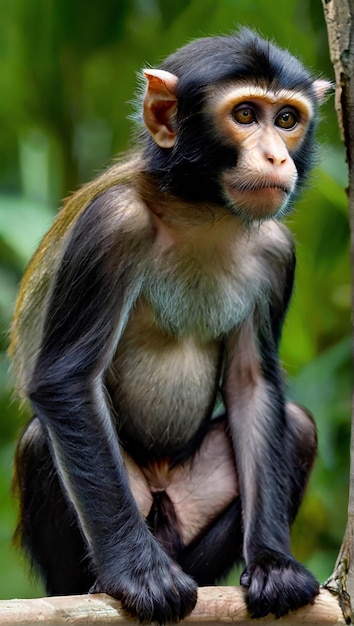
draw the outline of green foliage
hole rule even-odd
[[[130,146],[131,125],[127,119],[132,112],[131,99],[137,88],[136,74],[144,65],[158,63],[164,56],[194,37],[230,31],[240,23],[255,28],[296,54],[316,72],[333,77],[328,55],[326,33],[320,0],[290,0],[286,2],[263,0],[110,0],[99,3],[93,0],[0,0],[0,111],[2,139],[0,149],[0,401],[0,597],[41,595],[42,589],[29,581],[22,561],[10,544],[17,509],[10,495],[11,460],[16,435],[25,418],[11,394],[6,355],[7,335],[17,288],[24,266],[52,219],[61,199],[107,164],[112,156]],[[319,456],[309,490],[293,532],[295,553],[323,580],[329,574],[341,539],[346,519],[349,455],[351,363],[349,231],[345,191],[347,171],[331,100],[324,109],[319,135],[320,142],[319,163],[308,189],[289,222],[298,242],[297,288],[284,332],[282,357],[289,376],[289,393],[313,412],[319,427]]]

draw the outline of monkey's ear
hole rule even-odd
[[[325,103],[326,98],[329,94],[329,92],[334,92],[335,86],[331,81],[324,79],[318,79],[314,81],[313,85],[315,92],[316,98],[319,104]]]
[[[157,144],[163,148],[172,148],[175,142],[176,134],[173,125],[173,118],[177,108],[177,101],[176,90],[178,79],[175,75],[164,70],[152,69],[144,69],[143,72],[147,80],[147,85],[143,105],[143,115],[144,123]]]

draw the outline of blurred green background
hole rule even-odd
[[[1,130],[0,153],[0,348],[0,598],[32,597],[43,593],[41,587],[30,578],[25,564],[10,544],[16,516],[16,507],[10,495],[11,466],[15,439],[26,417],[12,397],[6,354],[10,321],[18,284],[26,262],[51,222],[63,197],[93,176],[108,163],[112,156],[130,147],[132,124],[128,120],[137,86],[136,73],[146,64],[155,65],[166,55],[192,38],[212,34],[227,33],[240,23],[254,27],[300,57],[315,72],[333,78],[328,52],[326,29],[320,0],[105,0],[0,0],[0,114]],[[309,187],[288,222],[298,242],[297,287],[283,337],[282,356],[289,379],[289,394],[314,412],[319,430],[319,457],[304,504],[293,531],[294,552],[322,581],[330,574],[346,522],[349,454],[351,364],[349,235],[345,191],[347,170],[331,99],[324,108],[319,131],[320,146],[318,164]]]

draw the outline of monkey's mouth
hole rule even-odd
[[[261,189],[274,189],[279,190],[288,195],[290,193],[290,189],[287,186],[278,184],[269,184],[271,185],[266,185],[258,188]]]
[[[265,192],[274,190],[279,191],[287,195],[291,193],[290,187],[283,184],[272,182],[268,182],[258,184],[256,183],[252,183],[242,182],[244,183],[236,182],[230,182],[226,184],[235,192],[243,193],[258,192]]]
[[[277,182],[271,181],[258,183],[254,182],[225,181],[225,190],[228,198],[238,211],[244,211],[246,214],[255,218],[263,218],[273,216],[287,204],[292,190],[291,186]]]

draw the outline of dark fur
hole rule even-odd
[[[254,273],[248,290],[255,303],[249,315],[229,331],[206,339],[219,345],[211,391],[188,442],[154,440],[152,433],[133,437],[134,415],[123,411],[113,392],[118,384],[113,355],[119,352],[121,338],[141,299],[148,301],[148,285],[154,261],[155,231],[151,225],[125,218],[133,203],[169,203],[192,220],[202,211],[224,211],[218,173],[237,159],[237,152],[212,136],[202,108],[206,86],[234,79],[267,80],[272,87],[297,88],[313,99],[311,75],[289,54],[246,30],[237,35],[198,40],[168,58],[161,67],[180,76],[176,147],[162,150],[149,138],[144,138],[143,163],[115,183],[115,168],[91,187],[87,197],[79,194],[64,210],[69,217],[64,239],[60,220],[32,262],[23,288],[26,292],[43,279],[48,247],[53,240],[52,256],[60,249],[58,260],[48,272],[51,277],[46,289],[33,290],[31,314],[20,303],[15,321],[15,351],[21,355],[24,338],[44,320],[38,349],[27,348],[32,357],[23,356],[24,388],[36,416],[19,441],[16,458],[16,480],[22,506],[18,532],[22,545],[45,581],[48,594],[66,594],[103,591],[121,600],[128,613],[144,621],[177,621],[184,618],[195,606],[197,585],[213,584],[243,557],[247,565],[240,582],[248,589],[247,601],[251,616],[280,615],[311,601],[318,592],[318,582],[290,553],[289,527],[299,507],[316,451],[316,436],[312,419],[303,411],[286,404],[278,352],[281,330],[292,290],[295,260],[291,238],[279,227],[278,240],[260,240],[256,254],[261,277]],[[212,405],[221,390],[226,405],[226,436],[233,439],[240,493],[186,546],[171,499],[163,490],[153,493],[153,504],[145,521],[134,502],[119,444],[141,465],[167,458],[172,469],[192,459],[197,463],[201,444],[213,432]],[[299,174],[298,189],[303,184],[312,161],[314,119],[299,153],[293,156]],[[150,381],[150,372],[146,371],[145,380],[135,379],[131,360],[132,385],[138,395],[140,387]],[[170,407],[169,387],[161,401],[162,413],[181,409]],[[258,237],[258,226],[247,225],[249,244]],[[184,305],[194,311],[193,295],[186,290]],[[198,342],[203,329],[203,323],[194,331]],[[162,337],[175,335],[163,327]],[[210,313],[207,309],[201,313],[206,320]]]

